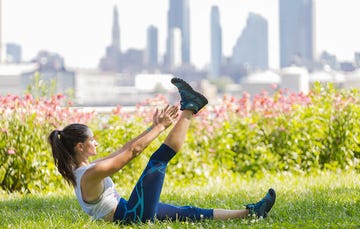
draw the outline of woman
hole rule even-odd
[[[265,218],[275,202],[276,195],[274,190],[270,189],[264,198],[255,204],[248,204],[244,210],[204,209],[190,206],[175,206],[159,202],[160,195],[164,179],[166,167],[171,158],[179,151],[185,140],[193,115],[200,111],[208,102],[206,98],[181,79],[174,77],[171,81],[178,89],[181,97],[180,108],[183,112],[178,118],[178,107],[168,105],[163,110],[154,112],[152,126],[111,155],[90,163],[89,158],[95,155],[97,143],[91,131],[87,126],[80,124],[70,124],[62,130],[55,130],[49,135],[49,139],[55,163],[62,176],[73,185],[79,203],[84,211],[95,219],[125,223],[153,221],[155,218],[161,220],[185,220],[218,219],[244,218],[251,214]],[[143,151],[156,137],[173,124],[174,120],[177,120],[164,142],[153,154],[138,181],[128,200],[122,199],[115,189],[110,176],[117,172]]]

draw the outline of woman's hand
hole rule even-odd
[[[167,105],[165,108],[160,111],[157,108],[155,113],[153,116],[153,126],[157,125],[161,125],[166,129],[176,120],[179,114],[178,115],[178,110],[179,110],[178,106],[172,105],[174,106]]]
[[[115,152],[107,157],[97,160],[96,165],[87,171],[87,182],[90,184],[94,184],[101,182],[104,178],[112,175],[118,171],[131,161],[135,157],[141,153],[160,133],[171,125],[178,117],[178,106],[173,106],[167,105],[163,110],[157,110],[153,116],[153,125],[151,126],[152,130],[150,131],[144,131],[138,136],[128,142]]]

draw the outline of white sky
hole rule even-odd
[[[146,44],[146,29],[151,23],[159,29],[159,49],[161,56],[165,52],[166,40],[167,14],[169,0],[2,0],[2,35],[3,43],[13,42],[21,45],[25,62],[36,56],[39,50],[45,50],[56,52],[65,58],[65,65],[73,67],[96,68],[100,59],[104,55],[106,47],[110,44],[114,4],[118,6],[121,37],[122,52],[129,48],[139,48],[144,49]],[[223,51],[226,56],[231,55],[232,49],[244,26],[249,12],[259,13],[268,20],[269,32],[269,55],[270,67],[278,68],[279,63],[278,0],[189,0],[190,4],[191,60],[197,67],[204,67],[209,61],[210,43],[210,9],[212,5],[219,5],[221,23],[223,30]],[[357,24],[360,20],[360,0],[315,0],[316,30],[315,50],[317,55],[324,50],[336,55],[339,60],[353,60],[354,52],[360,51],[360,31]]]

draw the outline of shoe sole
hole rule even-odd
[[[274,189],[270,188],[268,191],[269,195],[270,193],[271,198],[269,202],[266,201],[267,205],[265,209],[264,217],[265,219],[267,215],[270,211],[275,203],[276,199],[276,193]]]
[[[197,113],[208,103],[208,99],[207,101],[206,97],[199,93],[195,91],[193,91],[194,94],[197,100],[201,100],[199,101],[192,101],[198,105],[198,109],[194,110],[193,110],[195,115]]]

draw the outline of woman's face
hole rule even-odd
[[[84,144],[83,151],[84,151],[83,153],[88,156],[92,156],[96,155],[96,148],[98,145],[97,141],[94,138],[94,136],[91,130],[89,128],[87,133],[88,137],[87,140],[82,144]]]

